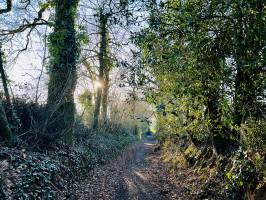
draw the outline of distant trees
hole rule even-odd
[[[93,68],[97,80],[93,80],[93,83],[97,81],[98,85],[96,93],[95,100],[93,123],[93,128],[95,129],[101,124],[105,123],[108,119],[108,96],[110,85],[110,74],[114,64],[115,60],[117,60],[119,56],[114,54],[114,46],[118,47],[122,46],[120,41],[114,39],[121,37],[118,32],[116,36],[112,31],[115,26],[117,29],[121,26],[126,23],[128,16],[130,12],[129,6],[130,2],[126,1],[122,1],[112,0],[111,1],[103,0],[96,3],[92,1],[88,0],[84,6],[85,10],[82,12],[87,12],[84,16],[85,26],[89,35],[93,35],[97,38],[90,38],[90,43],[88,47],[84,47],[85,49],[84,57],[86,61],[86,69],[89,65],[91,71]],[[91,12],[95,14],[92,15],[87,15]],[[88,17],[92,20],[88,22]],[[85,57],[89,57],[88,59]]]

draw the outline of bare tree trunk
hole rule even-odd
[[[48,88],[48,101],[47,105],[49,112],[47,123],[47,129],[50,134],[48,138],[52,139],[57,139],[63,136],[64,141],[68,143],[72,143],[75,110],[74,99],[74,93],[77,79],[76,68],[79,51],[76,38],[75,23],[76,12],[78,3],[78,0],[55,0],[55,24],[53,33],[49,36],[50,44],[51,63],[50,70],[50,78]]]
[[[0,71],[2,82],[5,95],[6,101],[9,107],[10,105],[11,107],[11,100],[8,88],[7,80],[3,64],[3,54],[1,48],[1,43],[0,46]]]
[[[106,64],[107,44],[107,25],[108,15],[104,15],[101,10],[100,13],[100,38],[101,36],[100,43],[99,62],[99,75],[98,80],[103,86],[104,80],[104,73],[106,68]],[[97,88],[97,93],[95,105],[94,117],[93,124],[93,128],[95,129],[97,128],[99,123],[99,119],[101,107],[102,97],[103,89],[100,87]]]
[[[9,93],[7,79],[6,74],[4,69],[3,60],[3,52],[1,50],[1,44],[0,47],[0,73],[3,86],[5,97],[5,101],[6,105],[5,110],[5,114],[8,122],[13,124],[13,128],[16,127],[18,128],[19,121],[18,120],[16,117],[11,100],[10,94]]]
[[[5,111],[3,107],[1,101],[0,103],[0,136],[5,140],[10,140],[11,138],[11,130],[10,130],[8,122],[6,116]]]
[[[102,102],[102,118],[104,123],[107,122],[108,114],[108,98],[109,82],[109,69],[106,69],[104,75],[103,93]]]
[[[12,134],[12,133],[7,120],[5,111],[2,105],[2,103],[0,100],[0,136],[4,139],[9,140],[7,141],[11,142]],[[0,14],[7,13],[12,10],[12,2],[11,0],[7,0],[6,4],[6,8],[4,9],[0,9]],[[0,48],[0,66],[2,70],[3,68],[2,52]],[[1,72],[2,80],[3,78],[2,74]],[[10,100],[10,95],[9,98]],[[4,76],[5,78],[5,75]]]

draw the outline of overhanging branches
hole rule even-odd
[[[34,18],[33,22],[29,22],[29,21],[25,19],[23,20],[23,24],[18,27],[18,28],[11,30],[2,30],[0,34],[0,36],[4,36],[11,35],[18,33],[20,33],[26,30],[27,29],[33,29],[37,26],[42,25],[49,25],[49,22],[43,19],[42,18],[43,14],[46,10],[45,6],[44,8],[41,8],[38,12],[38,14],[36,18]]]
[[[0,9],[0,14],[2,14],[10,12],[12,7],[12,0],[7,0],[6,4],[6,8],[4,9]]]

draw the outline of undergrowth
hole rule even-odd
[[[170,165],[173,172],[178,172],[180,168],[193,170],[193,173],[195,177],[197,187],[192,193],[199,199],[228,199],[233,200],[256,199],[265,199],[265,168],[261,167],[266,165],[263,154],[259,152],[252,152],[242,148],[238,149],[238,150],[227,155],[216,155],[209,143],[203,146],[197,147],[182,136],[175,140],[165,140],[161,145],[164,161]]]
[[[34,151],[31,149],[23,149],[19,147],[15,148],[11,148],[0,146],[0,199],[25,200],[38,199],[43,200],[69,198],[74,198],[75,191],[78,186],[78,182],[83,180],[88,172],[97,165],[103,164],[115,158],[126,146],[135,141],[135,136],[130,133],[126,128],[121,127],[112,133],[104,132],[98,132],[92,131],[78,124],[76,127],[76,143],[72,146],[62,144],[58,144],[52,149],[48,150],[42,149],[43,150]]]

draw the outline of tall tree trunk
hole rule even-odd
[[[102,106],[102,118],[104,123],[108,122],[107,121],[108,109],[108,98],[109,82],[109,69],[106,69],[104,73],[104,80],[103,89]]]
[[[229,152],[230,152],[231,148],[236,146],[234,142],[233,143],[230,137],[231,134],[230,131],[227,127],[226,128],[222,122],[222,114],[220,110],[220,104],[221,84],[220,77],[219,77],[222,72],[220,65],[220,61],[219,63],[220,58],[216,55],[217,56],[210,56],[209,59],[209,63],[208,61],[210,72],[212,72],[208,78],[208,81],[204,84],[206,84],[207,97],[206,102],[206,111],[207,117],[209,121],[210,131],[210,137],[213,148],[216,154],[225,154]]]
[[[6,140],[10,140],[11,138],[11,130],[10,130],[8,122],[6,116],[5,111],[2,105],[2,103],[0,100],[0,135],[2,139]]]
[[[8,141],[9,144],[12,144],[12,133],[10,128],[9,125],[4,108],[2,104],[2,102],[0,99],[0,135],[3,139]],[[4,70],[3,63],[3,55],[1,47],[2,47],[1,42],[0,45],[0,72],[3,84],[5,94],[6,98],[6,102],[11,106],[11,102],[10,97],[8,90],[7,81]],[[7,0],[6,3],[6,8],[4,9],[0,9],[0,15],[4,13],[7,13],[11,11],[12,7],[12,0]]]
[[[210,125],[211,141],[214,149],[217,154],[220,154],[224,151],[222,150],[226,150],[226,146],[223,145],[226,143],[224,140],[225,139],[223,135],[222,134],[222,129],[220,128],[221,122],[221,116],[219,113],[219,96],[217,92],[216,93],[212,93],[209,97],[208,95],[207,103],[208,119],[209,117]]]
[[[9,93],[7,79],[6,74],[4,69],[3,60],[3,52],[1,50],[1,43],[0,46],[0,73],[3,86],[5,97],[5,105],[6,103],[5,111],[6,117],[9,123],[12,123],[13,127],[14,129],[14,127],[18,128],[19,122],[17,118],[16,117],[11,100],[10,94]]]
[[[240,126],[241,122],[243,121],[244,113],[244,107],[243,107],[246,102],[242,102],[244,101],[243,96],[245,94],[241,93],[244,92],[243,89],[246,90],[243,88],[244,74],[244,47],[242,43],[244,41],[243,32],[243,16],[242,11],[240,5],[237,5],[237,10],[238,14],[237,19],[237,24],[235,36],[236,45],[236,49],[234,57],[235,57],[236,63],[236,68],[235,87],[234,108],[234,119],[235,125]]]
[[[75,108],[74,101],[74,94],[77,78],[76,67],[79,54],[78,43],[77,45],[75,26],[75,20],[78,0],[55,0],[55,24],[53,33],[49,36],[50,44],[49,48],[51,57],[51,63],[49,71],[49,76],[50,78],[48,88],[48,101],[47,106],[49,111],[49,115],[47,125],[47,129],[50,134],[53,132],[52,139],[64,138],[65,142],[72,143]]]
[[[0,45],[0,73],[2,82],[5,95],[6,101],[9,107],[10,105],[11,107],[11,100],[8,88],[7,80],[4,68],[3,61],[3,53],[1,49],[1,43]]]
[[[99,61],[99,75],[98,80],[103,86],[104,82],[104,73],[106,68],[106,64],[107,44],[107,27],[108,15],[102,13],[102,11],[100,11],[100,42]],[[96,98],[94,114],[93,127],[95,129],[97,128],[99,123],[99,119],[101,107],[102,97],[103,89],[102,87],[98,87],[97,90],[97,94]]]

